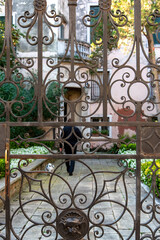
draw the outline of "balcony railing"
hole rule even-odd
[[[86,43],[87,42],[77,41],[77,47],[75,43],[74,48],[75,54],[74,56],[78,58],[79,60],[80,56],[84,59],[88,59],[90,54],[90,44]],[[58,42],[58,53],[59,57],[64,56],[65,53],[68,45],[68,40],[66,39],[59,39]],[[71,49],[70,45],[66,56],[66,57],[70,57],[71,55]],[[78,52],[77,50],[78,48]]]

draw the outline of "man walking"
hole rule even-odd
[[[62,139],[64,139],[64,145],[65,153],[68,154],[76,154],[77,150],[77,145],[78,141],[82,138],[82,134],[79,128],[70,126],[65,126],[61,135]],[[71,177],[73,174],[73,173],[75,165],[75,160],[70,160],[66,159],[66,165],[67,171]],[[62,152],[62,143],[60,143],[60,152]],[[71,122],[71,119],[69,119],[68,122]]]

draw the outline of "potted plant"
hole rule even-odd
[[[109,130],[107,129],[103,130],[101,130],[101,134],[104,135],[109,135]]]
[[[99,136],[99,131],[95,129],[93,131],[92,129],[91,135],[94,136]]]

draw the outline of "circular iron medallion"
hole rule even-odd
[[[83,238],[87,233],[89,229],[89,225],[87,217],[82,211],[74,209],[69,209],[62,211],[57,220],[57,229],[59,234],[66,240],[79,240]]]

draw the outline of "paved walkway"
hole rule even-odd
[[[77,207],[85,213],[90,222],[90,233],[89,238],[85,235],[84,239],[92,239],[90,240],[100,239],[104,240],[135,239],[135,233],[132,234],[134,226],[136,199],[135,195],[136,191],[135,178],[130,178],[127,174],[123,174],[124,167],[119,167],[116,160],[99,160],[84,160],[76,162],[75,172],[73,176],[69,176],[66,172],[65,163],[58,167],[56,171],[57,175],[52,177],[44,173],[39,174],[37,178],[33,181],[27,177],[27,185],[23,184],[23,190],[20,199],[21,203],[19,203],[19,196],[15,197],[11,203],[11,212],[13,217],[12,222],[12,227],[16,235],[25,240],[30,240],[55,239],[56,235],[56,231],[54,229],[56,216],[60,214],[64,209]],[[152,209],[146,206],[149,204],[153,205],[153,200],[149,195],[143,203],[144,213],[141,213],[141,222],[143,223],[148,221],[153,214],[145,214]],[[154,230],[158,225],[154,220],[148,225]],[[141,235],[151,232],[145,227],[141,227]],[[141,194],[143,200],[147,194],[142,187]],[[57,160],[54,166],[58,166],[63,160]],[[12,234],[12,240],[18,239]],[[74,203],[74,205],[71,205],[71,196]],[[91,168],[93,172],[98,172],[93,175],[91,173]],[[102,222],[102,228],[98,227]],[[59,235],[57,239],[62,239]],[[30,177],[30,174],[25,175]],[[21,205],[22,207],[17,207]]]

